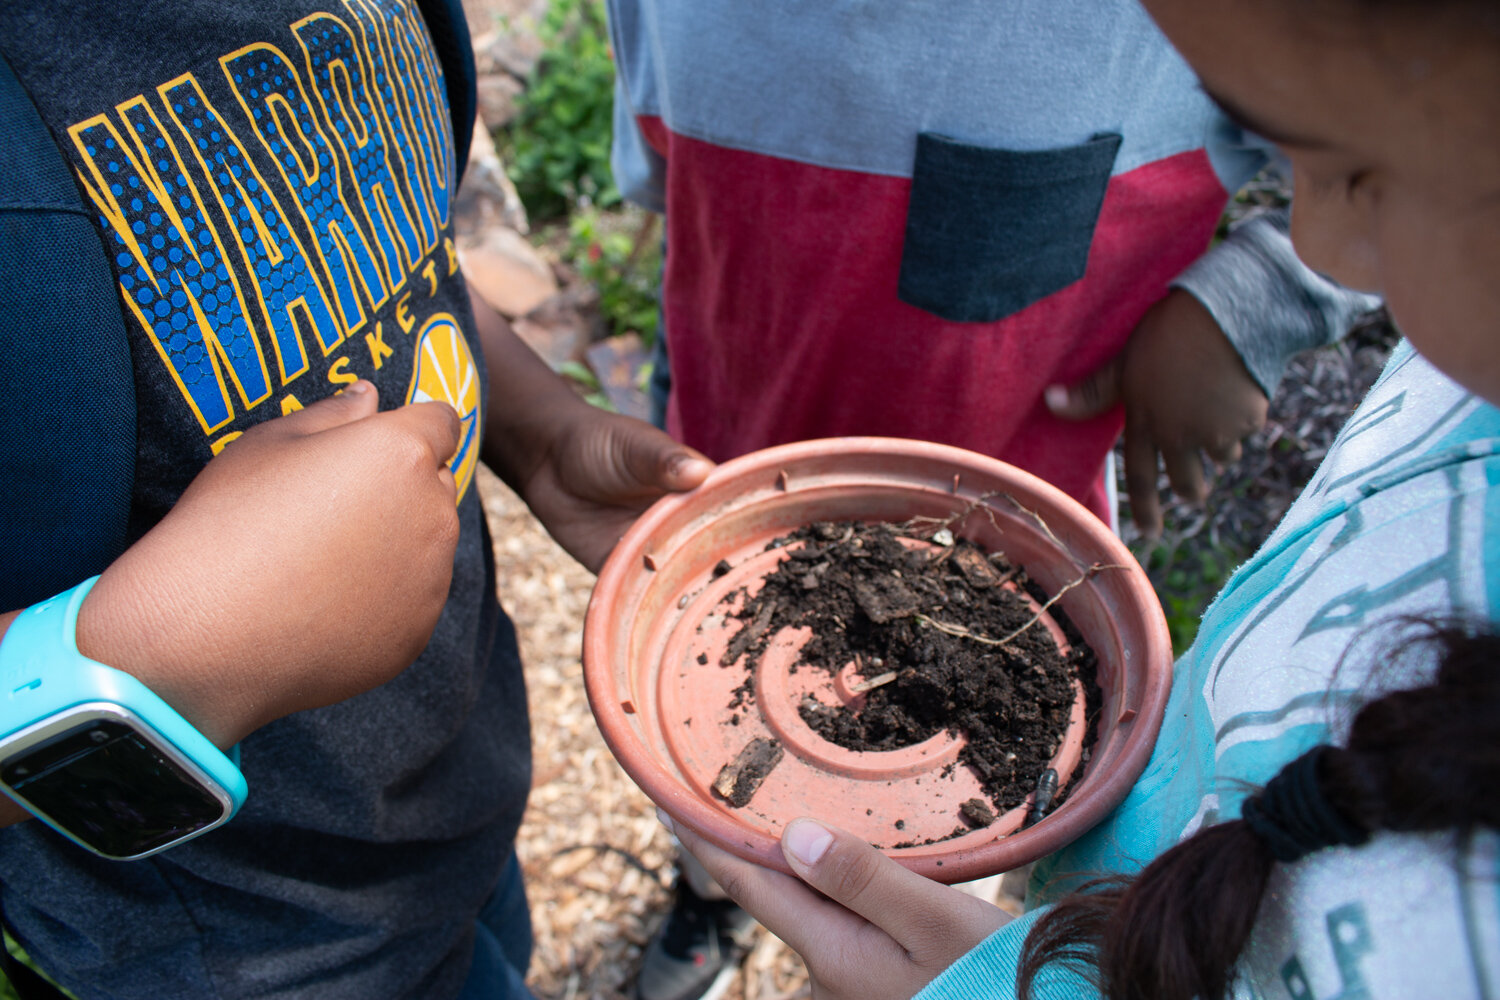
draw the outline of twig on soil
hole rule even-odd
[[[948,527],[963,520],[975,510],[984,507],[993,524],[999,530],[994,521],[994,511],[988,507],[988,500],[998,496],[1006,495],[999,491],[990,491],[981,494],[960,510],[943,519],[924,516],[916,516],[892,526],[903,532],[914,533],[920,528],[932,527],[934,531]]]
[[[956,637],[971,639],[978,642],[989,645],[1005,645],[1008,640],[998,640],[972,632],[964,627],[937,620],[921,614],[913,615],[915,620],[922,624]],[[1028,627],[1033,622],[1027,622],[1016,634]]]
[[[929,561],[928,566],[934,568],[939,566],[952,556],[957,549],[957,545],[951,545],[944,548],[940,554]]]
[[[761,608],[752,622],[737,633],[730,641],[720,659],[720,666],[730,666],[739,659],[769,625],[776,609],[777,604],[776,600],[771,600]]]
[[[947,634],[976,641],[987,645],[1004,646],[1022,634],[1039,621],[1047,610],[1069,591],[1084,583],[1096,573],[1108,569],[1126,569],[1126,566],[1119,564],[1093,564],[1076,579],[1066,584],[1047,600],[1029,620],[1003,638],[996,639],[973,633],[965,627],[944,622],[919,614],[913,616],[916,620]]]
[[[989,491],[981,494],[960,511],[942,519],[918,516],[896,525],[898,529],[914,533],[919,526],[933,526],[937,529],[949,526],[963,520],[974,511],[982,506],[996,531],[1001,530],[995,519],[995,511],[987,502],[993,498],[1004,497],[1019,511],[1031,517],[1052,542],[1066,552],[1066,547],[1039,513],[1025,506],[1010,494],[1003,491]]]
[[[892,682],[897,678],[897,671],[889,671],[876,677],[868,679],[849,685],[850,693],[860,694]]]
[[[1021,571],[1019,567],[1012,567],[1000,575],[996,580],[994,586],[1003,586],[1015,579]]]

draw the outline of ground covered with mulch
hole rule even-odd
[[[673,846],[651,803],[614,761],[596,727],[585,697],[580,655],[583,617],[594,578],[550,539],[520,501],[482,466],[478,481],[494,539],[501,601],[516,623],[525,662],[533,730],[534,781],[518,844],[533,919],[535,946],[528,984],[539,1000],[628,1000],[643,948],[669,907]],[[797,956],[767,932],[757,931],[756,944],[724,1000],[786,1000],[807,996],[805,972]]]

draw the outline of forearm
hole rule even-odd
[[[589,407],[513,330],[508,321],[470,288],[470,299],[486,363],[489,388],[481,459],[518,494],[547,456],[558,427],[570,416]]]
[[[458,445],[460,424],[451,405],[425,402],[378,413],[375,387],[360,381],[344,392],[251,428],[201,470],[166,516],[108,566],[78,609],[75,637],[80,654],[134,676],[213,743],[227,749],[261,726],[297,711],[333,704],[391,679],[420,655],[448,598],[459,528],[454,477],[445,464]]]
[[[258,655],[276,656],[277,639],[255,636],[244,608],[238,606],[232,588],[210,578],[186,579],[180,572],[165,580],[161,570],[172,547],[150,533],[107,568],[80,608],[75,636],[80,654],[134,676],[222,750],[228,748],[284,712],[275,702],[278,693],[269,684],[256,682]]]
[[[202,622],[190,630],[181,625],[187,612],[185,602],[178,599],[177,588],[154,581],[145,585],[140,574],[150,579],[153,541],[149,534],[106,569],[79,609],[74,638],[80,654],[135,677],[221,748],[228,748],[269,719],[260,699],[245,694],[260,685],[237,682],[222,642],[213,637],[224,634]],[[21,610],[0,614],[0,643]],[[198,600],[207,598],[199,586]]]

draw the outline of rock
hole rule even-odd
[[[638,334],[630,333],[603,339],[589,346],[586,352],[587,362],[598,378],[603,392],[618,412],[644,420],[649,419],[649,401],[641,386],[641,370],[650,359]]]
[[[524,316],[512,321],[513,331],[556,371],[567,362],[580,360],[588,344],[595,339],[594,332],[597,322],[597,311],[591,308],[588,290],[571,289],[553,296]]]
[[[980,828],[987,827],[995,821],[996,815],[990,804],[977,797],[966,800],[960,807],[960,813],[963,820],[972,828]]]
[[[485,126],[492,132],[507,125],[515,118],[517,110],[516,99],[524,90],[523,84],[514,77],[503,73],[494,73],[480,76],[477,81],[477,92],[480,118]]]
[[[456,235],[460,246],[468,245],[495,226],[503,226],[524,234],[529,232],[529,224],[525,210],[513,185],[503,168],[483,119],[477,116],[467,168],[454,205]]]
[[[534,31],[522,31],[499,31],[487,33],[474,41],[477,68],[481,74],[506,73],[520,81],[528,80],[543,50],[542,42]]]
[[[477,241],[458,249],[466,277],[484,299],[507,317],[518,317],[526,314],[557,293],[558,289],[551,268],[521,234],[509,228],[495,227],[488,229]]]
[[[506,228],[522,234],[530,232],[524,208],[509,180],[499,168],[480,165],[470,167],[453,203],[455,238],[460,249],[482,242],[489,229]]]

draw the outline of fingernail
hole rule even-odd
[[[1044,391],[1044,398],[1049,408],[1056,410],[1067,406],[1069,402],[1069,393],[1067,387],[1062,385],[1050,385]]]
[[[785,830],[782,839],[785,849],[806,865],[813,865],[823,856],[833,839],[833,834],[825,828],[814,821],[806,819],[794,820]]]
[[[694,456],[679,455],[673,459],[669,467],[669,475],[674,479],[688,479],[706,475],[711,467],[709,463],[701,458]]]
[[[345,387],[341,392],[359,396],[364,395],[373,390],[372,384],[364,380],[359,380]]]

